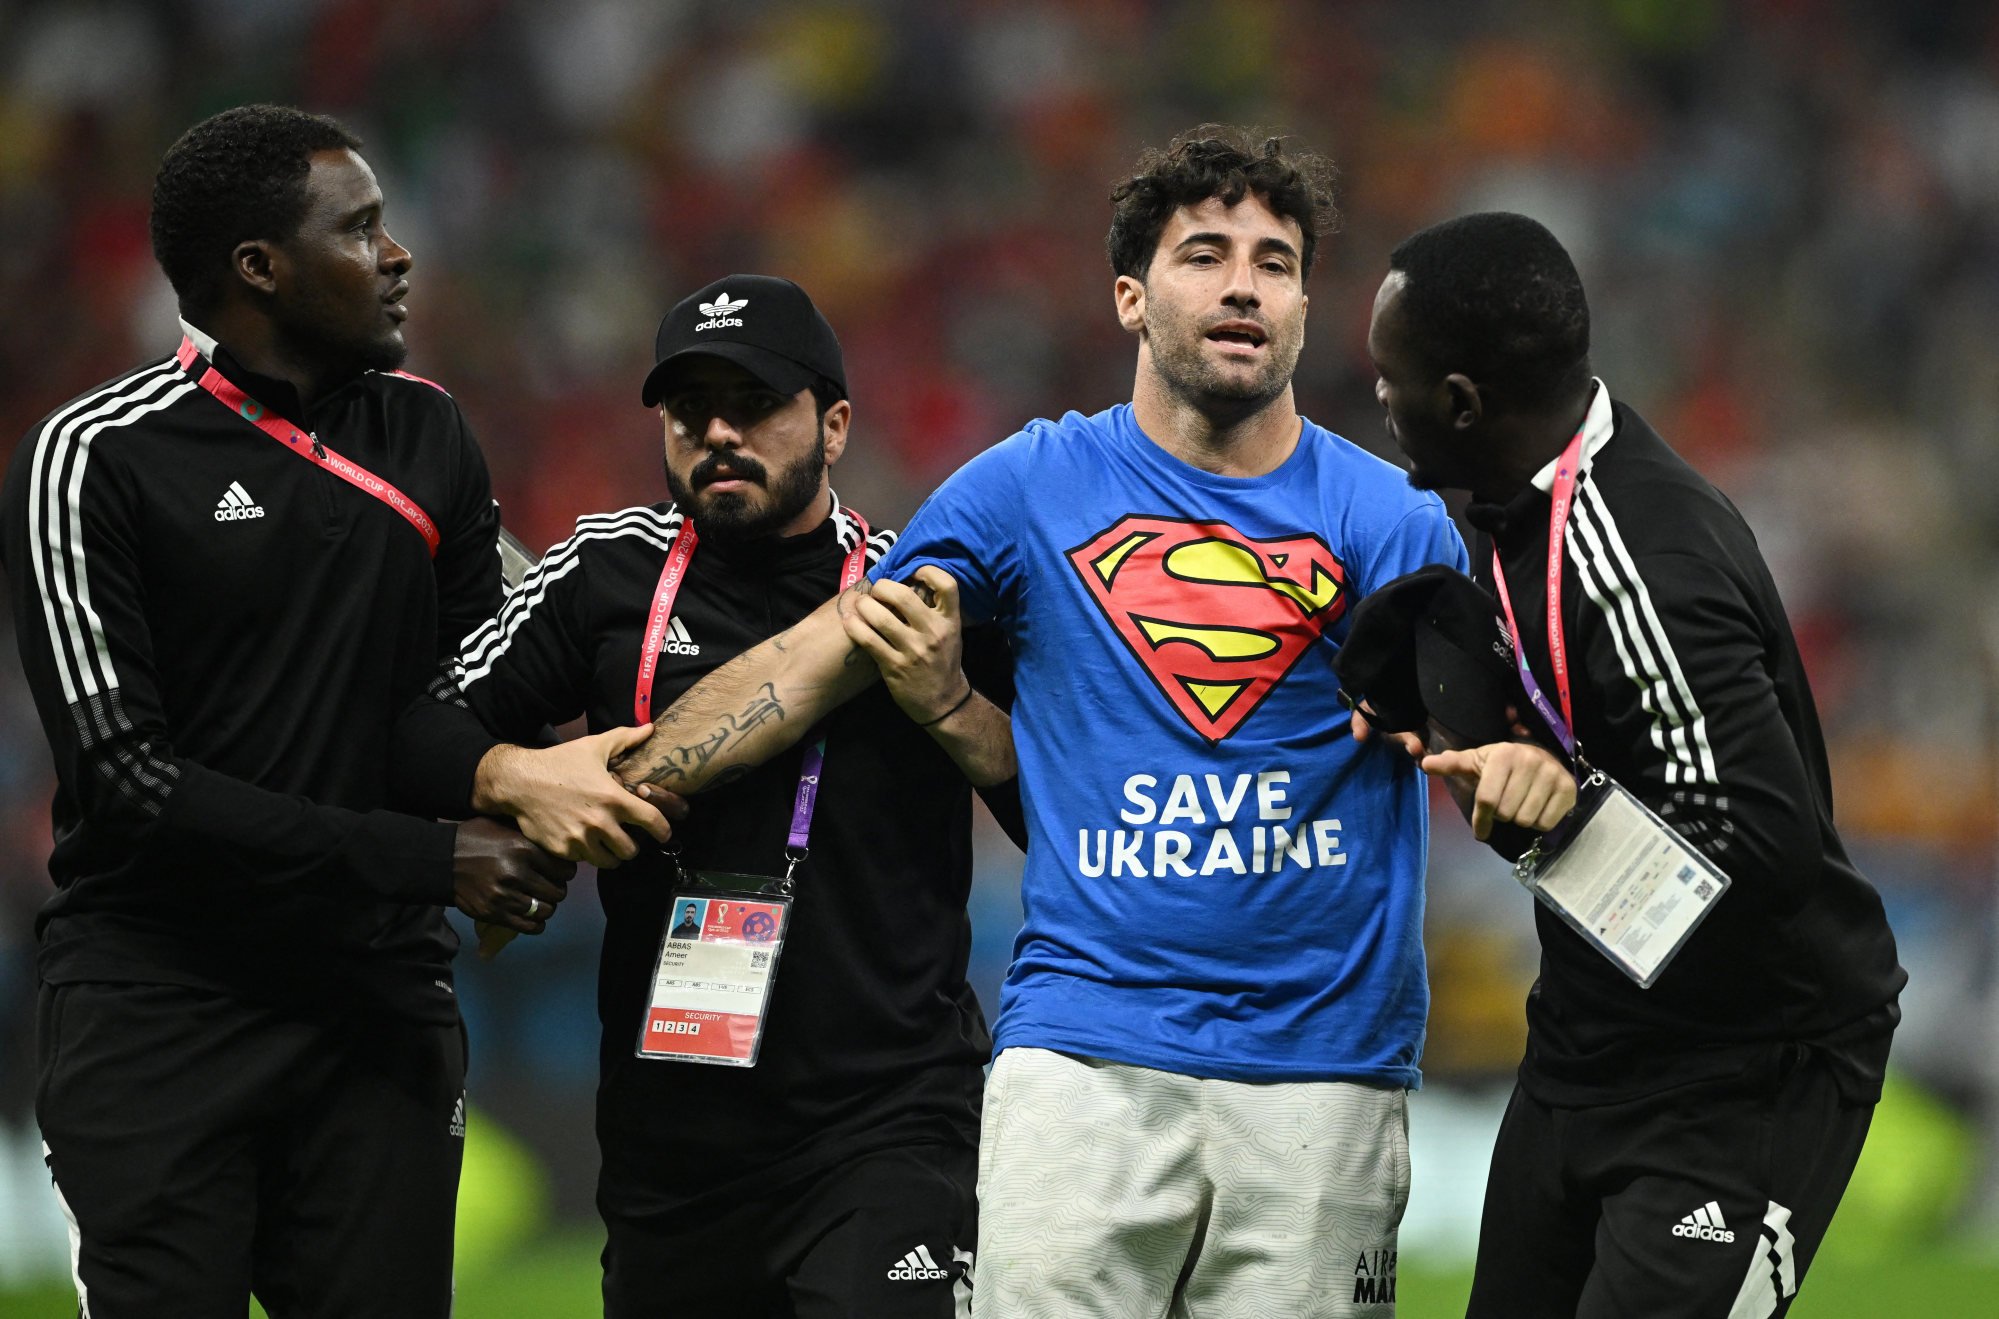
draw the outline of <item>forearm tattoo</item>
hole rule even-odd
[[[786,719],[786,711],[773,685],[765,682],[739,712],[724,712],[704,734],[689,741],[678,726],[686,721],[671,708],[656,718],[654,735],[619,770],[624,777],[667,787],[685,795],[730,782],[749,772],[749,765],[726,766],[711,775],[706,772],[715,759],[741,744],[758,727]]]

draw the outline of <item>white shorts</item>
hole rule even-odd
[[[980,1319],[1300,1319],[1355,1315],[1381,1319],[1394,1314],[1397,1230],[1406,1205],[1410,1178],[1405,1091],[1338,1082],[1255,1083],[1204,1079],[1038,1049],[1014,1048],[1001,1053],[987,1083],[979,1164],[979,1241],[974,1310]]]

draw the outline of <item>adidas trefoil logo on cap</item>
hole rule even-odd
[[[1671,1229],[1674,1236],[1726,1243],[1734,1242],[1735,1233],[1727,1228],[1718,1201],[1712,1201],[1686,1216]]]
[[[702,302],[698,304],[699,310],[710,319],[698,323],[694,328],[696,332],[714,329],[733,327],[740,328],[744,324],[738,314],[747,304],[747,298],[731,300],[726,291],[722,291],[713,302]]]
[[[218,502],[213,516],[215,521],[224,522],[257,519],[265,517],[265,509],[253,500],[239,483],[233,481]]]
[[[697,657],[701,651],[700,646],[693,641],[682,619],[677,614],[669,622],[666,639],[661,647],[662,653],[679,656]]]
[[[926,1245],[919,1244],[888,1269],[886,1276],[889,1280],[920,1280],[943,1279],[950,1276],[948,1271],[938,1266]]]

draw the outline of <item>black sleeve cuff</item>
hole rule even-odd
[[[503,740],[491,734],[470,710],[458,705],[426,697],[407,709],[397,723],[391,750],[391,799],[397,807],[412,814],[433,818],[462,819],[473,813],[471,803],[476,770],[484,755]]]
[[[444,907],[454,902],[453,860],[458,825],[385,811],[368,812],[364,827],[349,841],[349,870],[369,889],[395,901]]]
[[[1023,808],[1019,792],[1018,776],[1000,783],[976,789],[995,820],[1011,841],[1024,853],[1029,846]]]

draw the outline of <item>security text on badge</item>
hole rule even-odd
[[[637,1052],[640,1057],[741,1066],[754,1066],[790,905],[783,898],[692,895],[683,892],[674,894]]]

